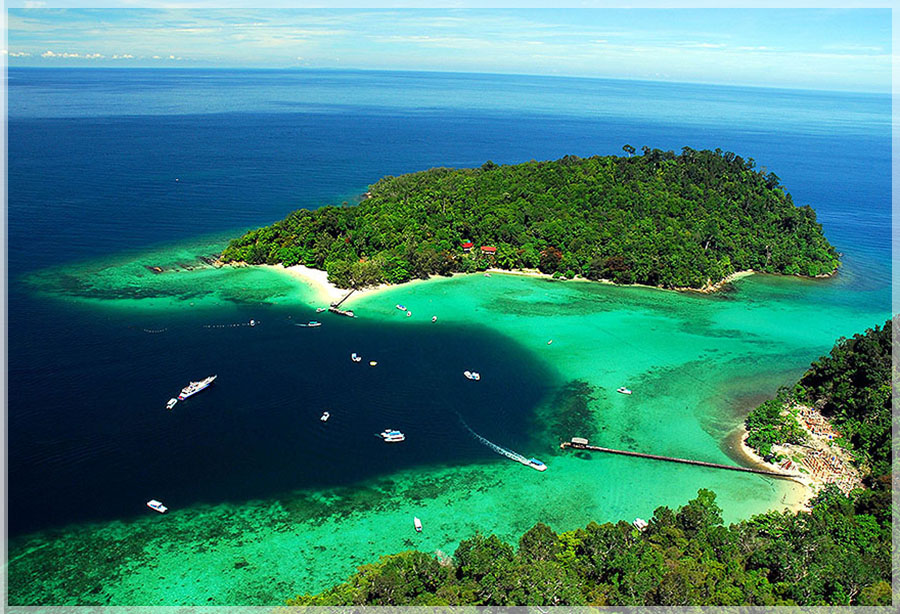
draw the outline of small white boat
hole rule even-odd
[[[249,326],[254,327],[257,323],[254,318],[249,321]]]
[[[632,523],[634,527],[641,531],[643,531],[648,526],[648,522],[640,518],[636,518]]]
[[[306,325],[309,327],[318,327],[322,325],[320,322],[316,321],[311,321]]]
[[[154,499],[147,502],[146,505],[150,508],[160,513],[166,513],[167,507],[157,500]]]
[[[410,317],[412,315],[411,312],[412,311],[407,311],[406,314],[407,317]]]
[[[354,362],[359,362],[363,359],[355,352],[351,354],[351,360]]]
[[[464,371],[464,376],[468,379],[475,381],[476,381],[480,380],[481,376],[478,372],[470,371],[466,370],[468,371]]]
[[[435,323],[437,320],[437,316],[433,316],[432,318],[432,322]]]
[[[631,395],[632,391],[629,389],[625,387],[621,387],[617,389],[617,392],[622,394]]]
[[[397,430],[393,429],[387,429],[378,435],[387,443],[401,442],[405,440],[405,435],[401,432]]]
[[[317,314],[318,313],[321,313],[327,310],[327,308],[325,307],[320,307],[316,309]]]
[[[369,362],[369,365],[373,367],[377,365],[378,364],[376,360],[375,362],[374,360]]]
[[[423,527],[421,521],[418,517],[414,517],[414,525],[415,529],[417,532],[421,532]]]
[[[400,304],[397,304],[396,307],[399,310],[403,311],[407,311],[407,309],[404,305]]]
[[[323,422],[328,422],[326,421],[330,418],[330,414],[328,411],[324,411],[320,418],[320,420]]]
[[[169,399],[166,405],[166,409],[168,410],[172,410],[178,401],[178,399],[176,398],[172,398],[170,399]]]

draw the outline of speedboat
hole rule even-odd
[[[437,316],[433,316],[432,321],[434,324],[437,320]]]
[[[464,371],[464,376],[468,379],[475,381],[476,381],[480,380],[481,376],[478,372],[470,371],[466,370],[468,371]]]
[[[407,309],[404,305],[400,304],[397,304],[396,307],[399,310],[403,311],[407,311]]]
[[[169,399],[166,405],[166,409],[168,410],[172,410],[178,401],[178,399],[176,398],[172,398],[170,399]]]
[[[631,395],[632,391],[629,389],[625,387],[621,387],[617,389],[617,392],[622,394]]]
[[[320,418],[320,420],[323,422],[328,422],[326,421],[330,418],[330,414],[328,411],[324,411]]]
[[[166,513],[167,507],[157,500],[154,499],[147,502],[146,505],[150,508],[160,513]]]
[[[359,362],[363,359],[355,352],[351,354],[351,360],[354,362]]]
[[[249,326],[254,327],[257,323],[254,318],[249,321]]]
[[[318,327],[322,325],[320,322],[316,321],[311,321],[306,325],[309,327]]]
[[[319,313],[326,311],[328,309],[325,307],[320,307],[316,309],[316,312]]]
[[[407,317],[410,317],[412,315],[410,310],[406,312]]]
[[[188,386],[184,387],[178,396],[178,400],[183,400],[207,388],[217,377],[217,375],[212,375],[202,380],[195,382],[190,382]]]
[[[414,525],[415,529],[417,532],[421,532],[423,527],[421,521],[418,517],[414,517]]]
[[[405,440],[405,435],[401,432],[397,430],[391,429],[387,429],[378,435],[387,443],[401,442]]]
[[[527,465],[539,471],[545,471],[547,468],[545,464],[534,458],[529,459]]]
[[[378,364],[376,360],[375,362],[374,360],[369,362],[369,365],[373,367],[377,365]]]

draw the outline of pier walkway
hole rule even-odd
[[[339,308],[341,304],[345,302],[355,291],[357,289],[351,289],[340,301],[334,302],[333,302],[329,305],[334,308]]]
[[[560,448],[564,449],[568,448],[602,452],[642,458],[687,464],[692,465],[751,473],[798,481],[803,479],[803,475],[793,475],[770,471],[762,469],[750,468],[672,457],[607,448],[591,445],[585,440],[574,437],[572,441],[560,443]]]

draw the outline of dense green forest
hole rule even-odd
[[[330,281],[341,287],[360,287],[383,282],[398,283],[435,274],[478,271],[486,268],[533,269],[568,278],[608,279],[618,283],[641,283],[665,287],[703,287],[739,270],[813,276],[835,272],[839,256],[825,238],[810,206],[796,207],[775,174],[756,169],[754,161],[729,152],[683,149],[682,154],[644,147],[642,156],[626,145],[627,156],[565,157],[559,160],[499,166],[490,161],[475,169],[440,168],[379,180],[359,205],[296,211],[271,226],[253,230],[230,242],[220,258],[225,262],[302,264],[327,271]]]
[[[769,512],[725,527],[713,492],[700,489],[698,497],[677,510],[659,507],[642,532],[626,522],[596,524],[559,534],[540,522],[521,537],[516,547],[492,536],[476,535],[461,542],[451,559],[413,550],[383,557],[377,562],[362,566],[344,583],[315,595],[301,595],[287,602],[296,605],[891,605],[891,562],[890,347],[891,321],[852,339],[840,339],[829,356],[817,360],[799,382],[805,392],[821,400],[847,433],[847,445],[858,453],[869,488],[852,491],[849,497],[830,484],[813,500],[810,512]]]
[[[892,392],[891,388],[892,366],[892,320],[887,320],[883,327],[877,326],[849,339],[840,339],[828,354],[815,361],[794,387],[781,389],[776,399],[767,401],[749,413],[745,424],[749,433],[747,443],[763,456],[768,455],[772,445],[786,442],[802,443],[802,431],[792,415],[782,415],[782,408],[787,404],[800,403],[821,408],[821,412],[841,434],[837,443],[855,452],[856,461],[871,479],[890,473]]]

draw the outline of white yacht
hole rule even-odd
[[[617,389],[617,392],[622,394],[631,395],[632,391],[626,387],[621,387]]]
[[[478,372],[470,371],[466,370],[468,371],[464,371],[464,376],[468,379],[475,381],[476,381],[480,380],[481,376]]]
[[[399,310],[403,311],[407,311],[407,309],[404,305],[400,304],[397,304],[396,307]]]
[[[328,411],[324,411],[320,418],[320,420],[323,422],[328,422],[326,421],[330,418],[330,414]]]
[[[217,377],[217,375],[212,375],[202,380],[195,382],[190,382],[188,386],[184,387],[178,396],[178,400],[183,400],[207,388]]]

